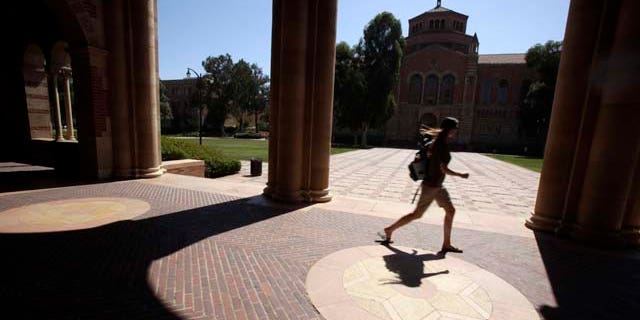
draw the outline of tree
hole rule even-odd
[[[217,57],[209,57],[203,62],[203,66],[207,73],[203,77],[203,83],[206,93],[207,104],[210,108],[206,121],[214,127],[221,128],[222,135],[224,135],[224,122],[228,114],[235,116],[240,121],[240,130],[244,130],[244,114],[249,111],[253,112],[257,131],[258,127],[258,113],[264,110],[268,101],[269,89],[269,77],[263,74],[262,69],[256,64],[250,64],[241,58],[236,64],[228,53]]]
[[[171,120],[172,122],[173,118],[172,110],[170,104],[170,100],[167,95],[167,90],[165,85],[160,81],[159,91],[160,101],[160,110],[161,130],[164,131],[168,129],[171,125]]]
[[[252,64],[251,67],[252,72],[252,76],[251,93],[249,97],[249,103],[246,109],[253,111],[254,117],[255,132],[258,133],[259,129],[258,122],[258,114],[266,109],[269,100],[270,88],[270,80],[268,76],[264,75],[262,69],[256,64]]]
[[[232,71],[234,64],[230,54],[226,54],[215,57],[210,56],[203,61],[202,65],[206,72],[202,86],[204,102],[209,108],[206,118],[206,122],[214,128],[219,128],[222,136],[225,136],[224,123],[232,107],[233,97]]]
[[[337,54],[341,54],[340,61],[336,65],[336,71],[341,73],[337,90],[338,112],[340,121],[362,134],[361,145],[367,146],[367,133],[370,128],[381,128],[393,114],[395,103],[393,92],[398,82],[400,66],[405,42],[402,34],[401,23],[391,13],[382,12],[369,22],[364,30],[364,37],[351,52],[346,50],[344,45],[339,45]],[[353,58],[352,62],[348,63],[346,57],[352,54]],[[361,95],[361,91],[365,95],[363,100]],[[354,68],[349,67],[350,63]]]
[[[357,145],[357,138],[361,128],[362,120],[361,114],[365,112],[366,83],[359,57],[355,56],[356,48],[350,48],[346,42],[340,42],[336,47],[336,59],[334,89],[334,121],[337,127],[350,129],[354,138],[354,145]]]
[[[531,83],[523,100],[521,111],[521,124],[522,132],[532,143],[532,152],[538,155],[542,155],[544,151],[544,145],[546,141],[557,76],[561,54],[562,42],[549,40],[544,45],[536,44],[527,51],[525,59],[529,68],[534,71],[535,77],[534,81]]]

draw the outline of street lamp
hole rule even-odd
[[[190,71],[192,71],[197,77],[196,89],[198,90],[198,102],[200,105],[198,106],[199,112],[198,126],[199,138],[199,144],[202,145],[202,113],[203,109],[202,104],[203,103],[202,98],[201,89],[199,86],[201,85],[201,81],[202,79],[200,74],[191,68],[190,69],[188,66],[186,75],[188,79],[189,78],[191,77]]]

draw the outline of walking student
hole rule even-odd
[[[452,252],[462,253],[463,251],[451,244],[451,235],[453,219],[455,213],[455,209],[452,203],[448,192],[442,184],[446,175],[458,176],[465,179],[469,177],[469,173],[459,173],[452,170],[448,167],[451,157],[448,142],[457,134],[458,128],[458,120],[451,117],[443,118],[439,129],[435,129],[427,130],[427,133],[435,137],[435,141],[427,147],[427,153],[430,159],[426,177],[422,182],[421,189],[421,194],[417,206],[413,212],[404,216],[394,223],[384,229],[384,233],[378,233],[383,239],[380,243],[387,244],[394,243],[391,240],[392,234],[399,228],[414,220],[421,218],[431,203],[435,200],[439,206],[443,208],[446,214],[444,220],[444,236],[441,253]]]

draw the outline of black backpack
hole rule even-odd
[[[420,149],[415,155],[414,159],[408,166],[409,171],[409,175],[413,181],[422,180],[426,179],[428,176],[428,171],[430,158],[428,156],[428,149],[434,141],[431,139],[425,139],[421,145]]]

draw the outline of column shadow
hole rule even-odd
[[[424,262],[443,259],[446,255],[442,254],[424,254],[418,255],[416,249],[411,253],[405,252],[387,244],[386,247],[393,252],[393,254],[384,256],[385,265],[388,270],[396,274],[398,279],[395,281],[386,282],[385,284],[402,284],[408,287],[421,287],[422,279],[441,274],[448,274],[449,270],[431,273],[424,273]]]
[[[640,262],[637,251],[618,251],[606,252],[592,248],[588,248],[564,239],[559,239],[550,235],[536,232],[535,236],[557,304],[556,306],[543,305],[539,306],[539,312],[543,318],[548,320],[563,319],[637,319],[640,314]]]
[[[137,220],[122,221],[91,229],[63,232],[19,234],[0,234],[0,251],[2,258],[0,265],[0,307],[3,314],[14,314],[17,318],[76,319],[125,319],[138,318],[161,319],[181,319],[158,298],[149,282],[151,277],[149,270],[152,262],[167,256],[206,238],[275,217],[302,208],[302,206],[274,207],[249,204],[253,197]]]

